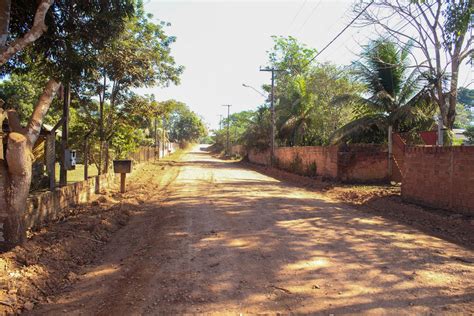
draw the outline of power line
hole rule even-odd
[[[306,66],[312,62],[316,58],[324,51],[352,25],[368,8],[373,4],[375,0],[372,0],[357,16],[352,19],[350,23],[345,26],[326,46],[317,53],[314,57],[309,60],[305,66]]]
[[[417,19],[419,17],[434,5],[436,3],[433,3],[426,8],[427,9],[421,10],[421,12],[413,19]],[[401,32],[404,28],[410,24],[410,21],[406,21],[404,25],[399,28],[396,32],[401,33]],[[389,34],[385,36],[381,36],[382,41],[383,40],[387,40],[389,37],[393,36],[389,30]],[[402,20],[395,24],[394,28],[404,21]],[[363,57],[361,56],[354,62],[356,62],[360,61]]]
[[[303,9],[305,5],[307,2],[307,0],[304,0],[304,1],[295,15],[291,21],[289,26],[289,30],[293,25],[293,24]]]
[[[319,0],[317,4],[313,8],[310,14],[303,23],[300,28],[299,31],[301,31],[309,20],[316,10],[320,5],[322,1],[323,0]]]

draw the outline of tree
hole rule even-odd
[[[12,9],[11,0],[2,0],[0,6],[0,51],[1,49],[0,58],[0,65],[4,65],[6,63],[17,53],[21,51],[41,37],[47,29],[45,22],[46,15],[54,1],[55,0],[41,0],[39,4],[36,7],[29,4],[30,10],[34,15],[32,27],[30,29],[29,25],[23,25],[23,30],[28,30],[23,32],[22,36],[19,36],[14,40],[7,44],[10,34],[11,23],[12,17]]]
[[[353,66],[353,72],[358,79],[365,84],[369,95],[368,98],[359,95],[345,94],[339,96],[332,101],[337,104],[352,101],[361,104],[358,110],[357,118],[339,129],[331,137],[331,143],[350,142],[358,142],[367,138],[367,133],[374,134],[374,136],[387,135],[387,131],[392,130],[399,132],[412,130],[418,127],[422,129],[433,124],[432,117],[433,113],[432,104],[426,89],[418,87],[419,81],[416,69],[409,71],[409,52],[410,46],[406,46],[400,49],[396,43],[383,39],[378,39],[366,46],[362,56],[362,61],[355,62]],[[377,137],[371,141],[380,141]]]
[[[23,217],[31,181],[32,171],[32,149],[39,135],[41,127],[52,101],[60,86],[60,80],[74,78],[74,74],[81,75],[93,66],[91,51],[113,36],[115,30],[123,27],[122,18],[133,6],[127,1],[79,1],[65,0],[61,1],[41,0],[36,7],[30,0],[17,0],[12,3],[7,0],[0,4],[0,45],[3,49],[0,54],[0,63],[2,75],[24,71],[33,66],[39,66],[44,71],[43,75],[49,79],[33,110],[26,127],[22,126],[16,109],[0,109],[0,123],[7,117],[10,129],[7,141],[5,160],[0,161],[0,208],[6,209],[8,216],[4,224],[4,237],[12,246],[26,241],[26,231]],[[109,32],[103,32],[104,26],[110,26]],[[68,70],[65,74],[62,69]]]
[[[401,47],[408,42],[412,43],[415,50],[412,55],[415,59],[418,70],[423,74],[426,84],[429,88],[430,96],[437,105],[444,124],[448,129],[453,129],[456,114],[457,92],[459,70],[462,64],[474,51],[472,46],[473,38],[465,39],[469,29],[469,20],[473,10],[473,0],[421,0],[405,1],[375,0],[362,16],[362,26],[373,26],[395,39]],[[359,12],[371,1],[364,0],[354,9]]]
[[[171,113],[168,125],[170,132],[170,139],[176,142],[183,144],[197,142],[201,137],[206,135],[207,133],[205,126],[202,121],[200,117],[190,110],[185,104],[180,102],[176,102],[174,111]]]
[[[269,107],[265,105],[259,107],[253,117],[251,122],[242,136],[243,143],[247,149],[256,149],[262,151],[268,149],[270,146],[270,142],[269,142],[271,130],[271,121],[270,116],[271,116]]]
[[[232,113],[228,120],[226,117],[221,123],[225,128],[229,122],[229,140],[231,144],[243,144],[243,136],[251,124],[253,119],[255,115],[255,111],[240,111],[242,112]],[[216,149],[224,149],[227,143],[227,128],[216,130],[213,138],[213,142],[216,146]]]
[[[456,107],[456,113],[457,113],[455,122],[453,126],[455,128],[465,129],[471,125],[471,122],[474,122],[474,118],[470,108],[469,106],[466,106],[460,103],[458,103]]]
[[[458,89],[458,103],[459,103],[467,107],[474,107],[474,89],[464,88],[466,87],[462,87]]]
[[[312,66],[306,73],[294,75],[291,79],[292,83],[280,97],[278,108],[280,118],[278,125],[280,143],[291,146],[322,145],[328,144],[329,138],[333,132],[347,123],[353,118],[352,110],[356,102],[348,102],[336,104],[331,102],[334,97],[340,94],[355,94],[362,91],[362,86],[350,79],[348,73],[330,64],[320,64]]]
[[[163,28],[164,22],[156,24],[151,21],[152,16],[145,13],[141,1],[136,8],[136,14],[128,18],[125,27],[114,40],[105,46],[99,59],[99,66],[95,88],[99,95],[100,102],[99,113],[99,132],[101,141],[108,139],[111,132],[115,130],[116,122],[113,115],[116,108],[122,104],[127,98],[131,88],[147,87],[154,85],[161,85],[166,86],[171,83],[178,84],[180,75],[183,71],[183,67],[176,64],[171,54],[171,44],[175,42],[175,37],[166,35]],[[108,116],[104,117],[103,113],[104,101],[109,98],[110,111]]]
[[[350,109],[354,104],[346,103],[342,105],[335,105],[330,102],[333,97],[342,93],[357,93],[362,87],[349,78],[347,72],[330,64],[317,64],[311,60],[317,51],[310,48],[291,37],[274,37],[274,47],[269,53],[269,61],[272,66],[279,70],[277,73],[275,95],[278,100],[276,110],[278,115],[277,124],[279,143],[287,146],[306,145],[323,145],[328,143],[329,136],[337,129],[349,121],[352,117]]]

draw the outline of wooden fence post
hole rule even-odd
[[[89,148],[88,143],[88,137],[85,137],[84,140],[83,158],[84,170],[84,180],[87,180],[88,178],[88,157],[89,151],[88,153]]]
[[[55,173],[56,175],[55,165],[56,161],[55,146],[55,132],[53,131],[54,132],[50,133],[46,136],[45,153],[45,160],[46,168],[49,180],[49,189],[53,191],[56,185]]]

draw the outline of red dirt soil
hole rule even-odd
[[[471,236],[448,229],[449,233],[432,231],[423,225],[432,220],[427,209],[421,220],[400,202],[390,188],[319,187],[299,186],[292,181],[281,181],[240,163],[218,160],[196,149],[178,161],[165,161],[144,165],[130,177],[128,193],[122,195],[109,192],[93,205],[74,208],[70,217],[35,233],[25,247],[19,247],[2,255],[3,311],[10,314],[23,311],[28,314],[115,315],[170,313],[320,313],[329,314],[352,313],[377,314],[474,314],[474,265]],[[357,201],[361,206],[350,206],[340,200]],[[394,216],[400,208],[404,218]],[[377,206],[377,199],[385,200]],[[460,222],[467,219],[456,217]]]

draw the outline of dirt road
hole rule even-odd
[[[423,233],[413,228],[359,211],[333,201],[322,195],[289,185],[243,167],[239,164],[219,160],[202,151],[194,150],[160,176],[161,167],[151,164],[131,178],[131,195],[136,196],[141,207],[132,213],[130,220],[104,248],[101,260],[85,270],[76,283],[60,295],[32,310],[31,314],[115,315],[170,313],[248,313],[279,312],[338,314],[344,313],[403,314],[424,313],[474,313],[474,266],[470,261],[474,256],[472,251]]]

